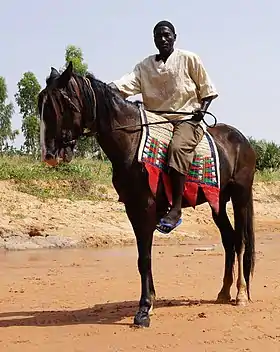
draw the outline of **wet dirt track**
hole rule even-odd
[[[92,351],[170,351],[205,351],[209,352],[230,351],[280,351],[280,277],[279,273],[280,251],[280,235],[257,235],[257,259],[255,275],[252,284],[252,297],[254,302],[244,308],[228,305],[215,305],[215,299],[221,286],[224,259],[223,250],[217,237],[215,250],[209,251],[194,251],[204,244],[213,244],[213,239],[206,239],[202,241],[190,240],[184,246],[155,246],[153,250],[153,267],[157,296],[155,307],[155,313],[151,318],[151,327],[147,329],[135,329],[130,326],[137,307],[140,291],[140,283],[136,262],[136,247],[100,250],[86,249],[25,251],[21,252],[0,252],[0,263],[1,284],[0,291],[0,351],[61,351],[77,352]],[[236,291],[234,286],[232,293],[234,298]]]

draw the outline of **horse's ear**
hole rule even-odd
[[[49,76],[47,77],[46,78],[46,82],[47,86],[48,86],[60,76],[59,72],[53,67],[51,67],[51,71]]]
[[[70,61],[67,67],[63,73],[60,76],[58,80],[58,84],[59,88],[65,88],[67,85],[72,76],[73,72],[73,66],[72,61]]]
[[[51,67],[51,72],[49,78],[53,79],[59,77],[60,75],[58,71],[53,67]]]

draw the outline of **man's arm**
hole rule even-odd
[[[199,108],[203,111],[207,111],[207,109],[208,109],[210,105],[213,100],[214,98],[215,100],[215,96],[211,96],[203,98],[201,100],[201,108]]]
[[[138,64],[131,73],[126,74],[118,80],[116,80],[110,83],[109,84],[110,87],[119,91],[120,95],[124,98],[126,98],[130,96],[136,95],[141,93],[141,76],[140,65]]]
[[[193,55],[189,60],[188,67],[190,76],[196,85],[198,89],[201,101],[210,100],[212,100],[210,102],[217,97],[219,96],[201,60],[198,55]]]
[[[199,110],[206,111],[209,107],[211,103],[214,99],[218,97],[218,94],[200,58],[196,54],[190,58],[189,63],[189,73],[191,77],[195,83],[198,89],[200,97],[201,102],[201,106]],[[205,114],[201,114],[200,118],[202,119]]]

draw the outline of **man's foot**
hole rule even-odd
[[[172,209],[167,215],[162,218],[156,226],[156,229],[160,232],[166,234],[168,234],[173,230],[179,226],[182,222],[181,216],[181,212],[175,211]]]

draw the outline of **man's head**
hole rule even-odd
[[[168,21],[159,21],[155,26],[153,32],[155,45],[159,51],[161,55],[166,56],[171,55],[169,54],[173,51],[175,40],[176,42],[176,34],[174,26]]]

